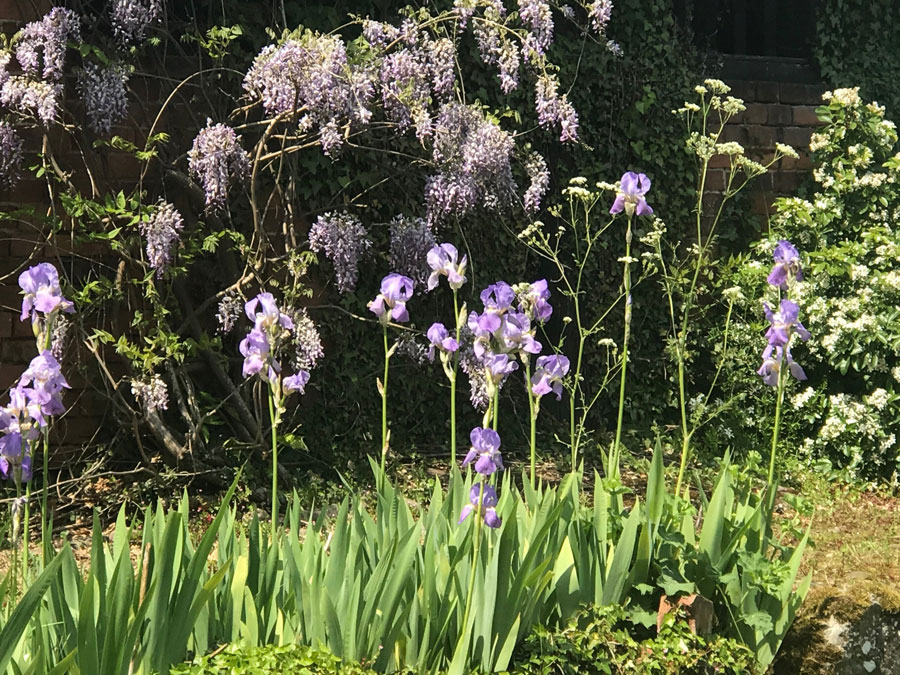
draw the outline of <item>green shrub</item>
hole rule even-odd
[[[362,675],[375,672],[362,666],[344,663],[328,650],[304,645],[293,644],[281,646],[270,645],[249,648],[232,645],[222,652],[213,656],[205,656],[196,660],[192,663],[181,665],[169,671],[174,675],[347,675]]]

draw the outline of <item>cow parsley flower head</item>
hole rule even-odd
[[[173,260],[173,252],[183,228],[183,218],[176,208],[168,202],[160,201],[157,208],[147,221],[141,223],[140,228],[146,242],[146,253],[150,266],[156,270],[157,277],[161,277]]]
[[[359,219],[349,213],[329,212],[318,217],[309,232],[309,241],[310,249],[315,252],[323,252],[333,266],[339,293],[345,294],[355,289],[358,278],[358,263],[365,253],[370,249],[372,244],[365,229]]]
[[[22,160],[24,143],[21,137],[13,126],[4,121],[0,121],[0,183],[9,188],[14,186],[19,179]]]
[[[240,138],[233,129],[223,124],[213,124],[208,118],[206,127],[195,137],[192,148],[188,153],[189,169],[192,175],[199,180],[203,187],[206,197],[206,208],[210,211],[218,211],[223,208],[227,199],[229,186],[232,182],[246,179],[250,171],[250,159],[248,153],[240,146]]]
[[[161,20],[163,13],[163,0],[113,0],[110,12],[110,16],[114,35],[125,45],[143,40],[151,26]]]
[[[88,63],[79,77],[78,90],[82,98],[90,127],[98,135],[105,136],[109,134],[112,127],[127,116],[127,84],[129,76],[128,70],[120,64],[113,64],[106,66]]]

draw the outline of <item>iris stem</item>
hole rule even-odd
[[[30,508],[31,486],[30,480],[25,483],[25,503],[23,509],[23,537],[22,541],[23,553],[22,581],[27,585],[28,579],[29,551],[30,528],[29,524],[30,520]]]
[[[537,414],[535,408],[534,396],[531,390],[531,366],[529,357],[526,361],[525,365],[526,371],[526,394],[528,398],[529,407],[530,429],[530,477],[532,490],[535,488],[536,480],[536,418]]]
[[[387,417],[387,392],[389,369],[389,360],[390,356],[388,342],[387,326],[383,325],[383,337],[385,358],[382,385],[382,440],[380,469],[381,467],[382,480],[385,473],[386,461],[388,428]]]
[[[277,434],[278,419],[275,401],[275,393],[270,382],[268,400],[271,428],[272,464],[272,498],[271,521],[271,540],[275,541],[276,534],[278,527],[278,510],[279,505],[278,496],[278,457]]]
[[[775,414],[772,439],[768,477],[768,483],[769,489],[773,489],[773,485],[775,470],[775,463],[779,434],[786,376],[786,367],[788,345],[785,346],[779,366],[777,390]]]
[[[457,645],[457,650],[464,643],[466,635],[467,628],[474,592],[474,586],[480,548],[482,516],[482,503],[484,491],[484,484],[482,483],[480,488],[478,500],[474,510],[475,522],[475,528],[473,548],[473,555],[468,584],[466,601],[460,635]]]
[[[452,460],[455,465],[457,458],[456,417],[456,383],[458,368],[458,348],[452,357],[452,377],[450,383],[450,400],[451,448]],[[454,287],[453,294],[455,321],[455,337],[458,346],[460,334],[460,322],[458,302],[458,291]]]
[[[631,280],[630,269],[630,256],[632,237],[632,216],[629,215],[627,222],[626,237],[625,236],[626,245],[623,282],[625,296],[624,327],[620,379],[620,384],[617,421],[615,440],[609,458],[607,469],[607,476],[619,476],[619,461],[625,402],[628,356],[628,351],[632,314]]]
[[[498,426],[499,408],[499,383],[495,388],[493,396],[492,413],[492,427],[494,431],[497,431]]]

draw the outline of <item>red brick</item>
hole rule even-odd
[[[736,81],[728,83],[731,87],[730,95],[742,99],[746,102],[757,101],[756,90],[756,82],[750,81]]]
[[[11,312],[2,312],[0,315],[0,338],[8,338],[12,336],[13,319],[18,320],[18,316],[14,317]]]
[[[768,115],[767,110],[769,105],[760,103],[748,103],[745,111],[733,118],[732,123],[755,124],[762,124],[766,123]]]
[[[11,334],[13,338],[31,338],[33,344],[34,336],[32,324],[29,320],[21,321],[19,314],[13,318],[11,325]]]
[[[779,104],[770,104],[767,108],[767,121],[770,126],[783,126],[790,125],[792,121],[792,110],[790,106]]]
[[[796,106],[792,108],[792,121],[795,126],[816,126],[822,124],[815,112],[816,108],[815,106]]]
[[[711,169],[717,169],[728,168],[731,164],[731,160],[729,156],[721,154],[717,154],[712,157],[709,161],[708,166]]]
[[[793,147],[799,151],[808,149],[811,135],[813,130],[808,127],[785,127],[780,130],[781,141]]]
[[[757,190],[752,193],[751,200],[751,212],[757,215],[768,216],[772,211],[771,205],[773,200],[772,196],[761,190]]]
[[[770,148],[774,146],[777,134],[775,128],[761,125],[747,126],[748,139],[747,146],[751,148]]]
[[[748,134],[747,127],[742,125],[727,125],[723,132],[723,140],[726,142],[737,142],[745,146],[748,144]]]
[[[6,21],[18,23],[24,23],[38,19],[52,8],[52,3],[48,0],[37,0],[33,1],[17,0],[0,0],[0,21]]]
[[[756,101],[761,102],[779,102],[779,87],[778,83],[772,82],[757,82],[756,87]]]
[[[773,174],[774,184],[774,192],[777,194],[793,194],[801,184],[807,179],[809,174],[807,172],[793,171],[780,171]]]
[[[811,84],[787,83],[781,83],[780,88],[780,99],[782,103],[805,105],[816,105],[821,103],[822,99],[822,95],[826,89],[825,85]]]
[[[726,172],[722,170],[711,170],[707,172],[705,187],[708,190],[714,192],[721,192],[724,190],[726,181]]]
[[[808,153],[800,151],[797,159],[790,157],[784,157],[780,163],[779,169],[784,170],[807,170],[812,168],[814,164]]]
[[[32,336],[31,339],[15,339],[17,338],[3,340],[0,344],[0,359],[6,364],[23,365],[27,365],[36,354],[35,342]]]

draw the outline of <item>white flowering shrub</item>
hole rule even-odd
[[[860,477],[893,477],[900,465],[900,447],[896,439],[900,390],[900,238],[897,224],[900,219],[900,151],[895,124],[885,119],[883,107],[860,100],[857,89],[842,89],[826,93],[818,114],[825,124],[810,140],[816,161],[814,190],[805,198],[780,198],[770,226],[771,237],[759,243],[751,255],[732,261],[725,283],[740,286],[745,297],[732,336],[735,345],[746,346],[747,364],[756,358],[754,348],[763,325],[761,301],[768,260],[777,239],[788,238],[806,253],[804,280],[797,285],[798,300],[813,338],[802,349],[803,362],[810,380],[797,384],[788,397],[787,432],[800,454]],[[748,439],[770,411],[763,409],[765,396],[763,388],[746,380],[734,386],[731,413],[723,416],[722,424],[741,427]]]

